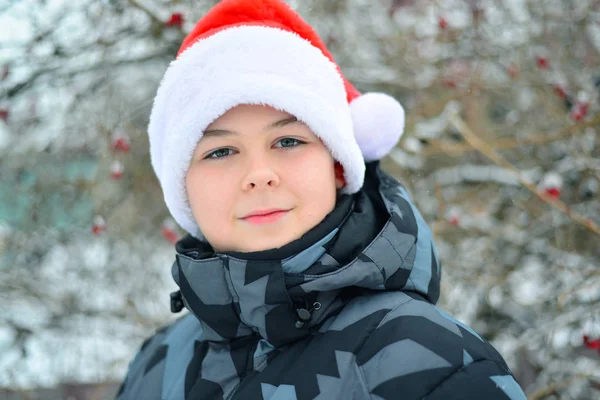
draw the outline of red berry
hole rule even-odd
[[[449,218],[448,223],[453,226],[458,226],[459,224],[459,220],[458,216],[454,215],[453,215]]]
[[[6,109],[0,109],[0,119],[1,119],[5,122],[9,121],[8,120],[9,115],[9,111]]]
[[[555,187],[549,187],[545,189],[544,192],[547,196],[554,198],[559,198],[561,193],[559,188]]]
[[[507,71],[510,77],[514,79],[519,77],[519,73],[520,74],[518,67],[513,64],[511,64],[507,69]]]
[[[163,223],[161,227],[161,232],[163,237],[173,244],[175,244],[178,240],[178,235],[176,231],[176,225],[174,221],[170,218],[167,218]]]
[[[116,180],[120,179],[123,175],[124,169],[123,165],[118,161],[114,161],[110,168],[111,177]]]
[[[561,191],[563,184],[563,179],[561,175],[554,171],[548,171],[543,177],[539,185],[539,190],[541,194],[545,196],[553,199],[557,199],[560,197]]]
[[[170,17],[170,19],[166,22],[166,26],[173,27],[182,28],[184,20],[183,14],[181,13],[173,13]]]
[[[588,112],[589,107],[589,103],[585,103],[577,102],[573,108],[571,112],[571,117],[573,120],[578,122],[584,119]]]
[[[554,93],[558,96],[564,99],[567,97],[566,88],[565,90],[564,86],[558,84],[554,84],[552,85]]]
[[[538,68],[543,69],[548,69],[549,67],[549,62],[547,58],[542,56],[538,56],[537,59],[537,64]]]
[[[447,78],[442,81],[442,83],[443,85],[450,88],[455,89],[457,88],[457,84],[455,80],[453,79]]]
[[[446,18],[440,16],[438,22],[440,29],[444,30],[448,28],[449,24]]]
[[[122,172],[113,172],[112,171],[111,176],[114,180],[118,180],[122,178],[123,174]]]
[[[119,135],[121,136],[117,136],[113,139],[112,146],[112,150],[115,151],[129,152],[130,148],[130,144],[128,138],[123,135]]]
[[[178,237],[176,233],[176,232],[164,227],[162,227],[161,230],[161,232],[164,238],[168,240],[170,243],[174,244],[178,241]]]
[[[571,114],[572,119],[579,122],[580,121],[584,118],[584,114],[580,111],[582,110],[574,110]]]
[[[95,216],[94,221],[92,228],[92,233],[95,235],[99,235],[105,231],[106,231],[106,227],[104,219],[100,216]]]
[[[600,338],[593,340],[592,340],[588,337],[590,336],[584,335],[583,339],[584,339],[584,346],[590,349],[600,349]]]

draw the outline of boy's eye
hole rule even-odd
[[[279,140],[278,140],[276,145],[274,146],[277,147],[282,148],[295,147],[299,145],[305,143],[297,139],[291,138],[283,138]]]
[[[235,154],[234,150],[230,148],[221,148],[208,153],[203,159],[221,159],[226,158]],[[276,148],[292,148],[306,143],[302,141],[294,138],[283,138],[278,140],[274,146]]]
[[[208,154],[205,158],[206,159],[218,159],[227,157],[233,154],[233,150],[228,148],[222,148],[214,151]]]

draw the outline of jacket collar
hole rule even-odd
[[[382,171],[377,162],[368,164],[365,186],[354,198],[348,211],[339,206],[323,222],[304,237],[304,245],[293,242],[280,249],[254,253],[214,253],[207,243],[188,237],[178,243],[176,260],[172,269],[173,276],[180,289],[184,304],[201,322],[206,340],[227,341],[240,337],[257,334],[277,347],[299,339],[317,330],[326,318],[338,313],[352,296],[364,289],[383,291],[413,291],[434,303],[438,301],[441,271],[430,230],[400,184]],[[291,262],[297,269],[289,269]]]

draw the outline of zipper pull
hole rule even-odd
[[[312,312],[320,309],[322,305],[318,302],[315,302],[310,309],[302,308],[296,309],[297,314],[300,319],[296,321],[295,326],[298,329],[302,328],[306,322],[310,320],[312,316]]]

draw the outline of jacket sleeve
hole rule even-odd
[[[527,399],[515,380],[509,368],[502,357],[491,344],[470,328],[428,302],[416,300],[411,300],[390,311],[372,332],[357,353],[356,361],[363,374],[366,388],[373,397],[379,399],[411,399],[443,400],[464,399],[507,400]]]
[[[166,354],[166,348],[162,346],[161,342],[165,334],[165,330],[160,330],[151,337],[145,340],[138,352],[130,363],[126,377],[122,383],[116,396],[116,400],[122,400],[145,399],[149,400],[160,399],[161,395],[162,378],[160,368],[160,364]]]
[[[526,396],[512,375],[508,374],[506,370],[492,361],[488,360],[484,360],[475,362],[454,372],[450,377],[440,383],[429,395],[424,398],[428,400],[448,400],[471,399],[502,400],[526,400]]]

